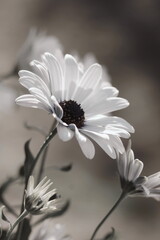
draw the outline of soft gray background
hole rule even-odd
[[[122,116],[126,119],[135,127],[136,131],[132,138],[133,146],[136,156],[145,163],[144,175],[148,175],[160,170],[159,153],[160,123],[159,92],[160,86],[159,82],[160,72],[159,68],[160,48],[160,2],[155,0],[124,0],[118,1],[94,0],[0,0],[0,72],[2,76],[12,69],[19,49],[26,37],[30,28],[34,26],[47,31],[48,34],[52,34],[59,38],[67,52],[77,50],[81,56],[88,52],[93,52],[100,63],[106,65],[112,78],[112,84],[120,90],[120,95],[128,99],[131,104],[129,108],[117,113],[117,115]],[[83,156],[75,139],[65,144],[57,138],[51,144],[47,162],[47,166],[65,164],[73,161],[73,170],[68,173],[60,173],[51,169],[46,169],[46,174],[54,180],[55,185],[65,197],[72,199],[71,209],[62,217],[55,219],[54,222],[64,223],[69,233],[77,240],[88,240],[95,227],[112,205],[119,195],[120,191],[119,183],[114,160],[109,159],[98,146],[95,158],[90,161]],[[0,87],[0,156],[1,166],[0,178],[1,182],[9,176],[14,175],[24,159],[23,145],[26,140],[32,138],[31,145],[32,151],[36,154],[43,139],[38,133],[27,131],[23,126],[24,121],[43,127],[47,132],[53,120],[44,112],[15,106],[14,99],[25,91],[18,83],[18,76],[2,83]],[[159,239],[160,231],[159,225],[160,219],[160,203],[150,199],[127,199],[103,227],[101,234],[109,230],[112,225],[116,228],[119,239],[126,240],[142,240]],[[8,194],[8,200],[14,204],[21,201],[21,188],[13,187]]]

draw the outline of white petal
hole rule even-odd
[[[44,66],[44,64],[38,61],[35,60],[31,62],[30,65],[34,68],[34,72],[43,80],[48,87],[49,89],[50,87],[50,81],[47,68]]]
[[[107,98],[111,97],[115,97],[119,94],[119,90],[117,88],[110,86],[111,87],[106,87],[102,88],[101,93],[102,91],[102,95],[103,93],[106,97]]]
[[[128,149],[130,150],[127,150],[126,154],[127,154],[128,163],[132,162],[133,160],[134,162],[135,156],[134,158],[134,153],[132,149]]]
[[[76,92],[76,94],[74,98],[75,98],[76,102],[81,104],[83,108],[83,101],[89,97],[93,90],[91,88],[89,89],[84,89],[80,87],[79,87]]]
[[[84,74],[80,82],[80,86],[86,88],[86,89],[89,88],[96,89],[97,85],[98,85],[100,80],[102,76],[102,69],[100,65],[98,64],[93,64],[93,66],[92,64]]]
[[[27,77],[25,78],[33,79],[35,82],[35,87],[37,83],[42,82],[43,82],[48,86],[45,81],[46,80],[45,77],[42,81],[42,78],[36,74],[30,71],[24,70],[20,70],[18,74],[19,74],[20,78]],[[26,87],[28,88],[29,87],[25,86]]]
[[[85,103],[87,98],[88,99],[92,93],[94,88],[95,90],[99,84],[100,78],[101,80],[102,71],[101,66],[98,64],[94,64],[89,67],[89,68],[83,75],[81,79],[77,84],[77,86],[73,94],[72,93],[72,98],[75,99],[76,99],[76,95],[78,99],[79,97],[80,99],[80,103],[82,104],[84,100]],[[90,94],[84,99],[81,98],[83,97],[80,97],[79,88],[86,90],[90,89]]]
[[[42,197],[42,201],[46,202],[48,204],[46,205],[50,205],[48,203],[48,201],[50,198],[51,197],[55,194],[57,193],[56,189],[54,189],[48,192],[44,195]],[[49,200],[49,202],[50,202],[50,201]]]
[[[149,176],[148,175],[148,180],[145,184],[149,189],[150,187],[150,189],[155,187],[156,186],[160,184],[160,172],[156,172],[158,173],[153,174]]]
[[[117,158],[118,170],[121,177],[127,180],[128,175],[127,177],[126,175],[126,171],[127,163],[126,155],[124,152],[123,154],[119,154],[121,155]]]
[[[59,100],[61,100],[62,96],[63,84],[63,76],[62,69],[58,61],[53,55],[49,53],[46,53],[43,55],[43,59],[49,72],[51,87],[51,91],[54,96]]]
[[[93,144],[87,137],[80,133],[76,126],[74,124],[70,124],[71,129],[72,128],[74,128],[75,132],[75,135],[78,142],[82,151],[84,154],[88,159],[92,159],[94,157],[95,153],[95,149]]]
[[[77,84],[78,84],[79,73],[78,66],[77,62],[76,61],[71,55],[67,54],[65,56],[65,74],[64,72],[65,76],[64,78],[65,82],[64,80],[65,88],[65,93],[64,98],[65,100],[69,100],[73,98],[72,95],[75,89],[76,85]]]
[[[54,110],[58,118],[61,119],[63,115],[63,111],[56,98],[54,98],[56,97],[52,95],[51,98],[51,103],[53,104],[50,104],[54,106]]]
[[[47,177],[45,176],[39,183],[36,187],[35,189],[40,189],[46,182]],[[49,180],[50,182],[50,178],[48,181],[47,179],[47,184]]]
[[[126,130],[116,127],[118,128],[113,127],[109,127],[109,126],[105,128],[104,133],[107,134],[114,135],[125,138],[129,138],[130,136],[130,135]]]
[[[17,98],[15,101],[17,104],[22,106],[27,107],[42,109],[50,113],[52,112],[52,110],[48,104],[44,104],[37,99],[32,95],[28,94],[24,95],[23,95]]]
[[[47,191],[53,183],[54,182],[49,182],[51,183],[47,183],[47,186],[43,187],[40,189],[36,191],[36,194],[40,196],[38,197],[40,197],[44,196]]]
[[[112,135],[111,134],[109,135],[111,144],[115,149],[116,150],[117,148],[119,154],[120,152],[121,154],[124,153],[125,150],[123,144],[121,140],[118,136]]]
[[[58,134],[60,139],[63,141],[67,141],[71,140],[74,135],[74,132],[67,127],[60,124],[57,126],[57,128]]]
[[[54,111],[53,106],[52,106],[50,97],[49,97],[42,92],[43,91],[37,88],[30,88],[29,90],[31,94],[35,96],[35,98],[36,98],[44,105],[49,106],[50,110],[51,108],[53,113]]]
[[[128,181],[130,181],[134,182],[140,174],[143,168],[143,163],[141,161],[137,160],[134,160],[130,162],[128,172]]]
[[[82,99],[84,100],[80,103],[83,104],[86,109],[88,105],[90,105],[91,101],[92,103],[93,104],[97,104],[99,101],[99,105],[100,104],[104,102],[106,102],[106,100],[111,98],[113,97],[115,98],[118,94],[118,90],[116,88],[112,87],[108,87],[102,88],[101,86],[97,86],[93,92],[92,90],[92,94],[89,95],[88,98]]]
[[[90,117],[92,118],[87,118],[87,123],[91,125],[96,125],[109,126],[107,125],[113,126],[117,128],[120,128],[125,129],[130,132],[132,133],[134,132],[134,128],[125,120],[123,118],[112,116],[99,115],[95,115],[95,116]]]
[[[85,111],[88,118],[96,114],[105,114],[125,108],[128,106],[129,106],[129,102],[125,99],[116,97],[117,98],[110,98],[106,100],[103,96],[96,97],[98,98],[90,99],[90,103],[88,100],[88,104],[89,105],[85,106]]]
[[[143,169],[144,164],[143,163],[143,162],[137,159],[135,159],[134,166],[134,170],[133,179],[132,177],[133,182],[139,177]]]
[[[94,132],[86,131],[88,130],[83,129],[84,133],[95,141],[109,156],[114,159],[116,158],[116,154],[115,151],[111,145],[108,139],[108,136],[107,135]]]
[[[42,80],[43,79],[38,79],[32,78],[25,76],[21,77],[20,77],[19,81],[21,85],[22,85],[26,88],[29,89],[34,87],[39,88],[43,91],[43,93],[47,95],[48,96],[52,95],[51,94],[47,86]]]

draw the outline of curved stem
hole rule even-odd
[[[90,240],[93,240],[96,234],[100,228],[103,224],[108,218],[117,207],[124,198],[125,198],[126,194],[125,192],[122,192],[119,198],[108,213],[107,214],[101,221],[98,225],[94,231]]]
[[[43,153],[43,154],[41,162],[40,167],[37,178],[37,185],[41,179],[43,172],[46,158],[48,151],[48,144]],[[56,125],[55,120],[51,127],[50,132],[52,131],[53,132],[54,131],[53,135],[54,134],[52,137],[54,137],[57,131],[55,127],[56,127]]]
[[[49,143],[56,134],[57,132],[56,128],[54,128],[52,132],[47,136],[38,153],[37,154],[30,170],[29,175],[30,176],[32,174],[38,160],[43,151],[48,145]],[[26,184],[28,183],[28,179],[27,178],[27,182]]]
[[[9,240],[11,236],[12,232],[17,225],[28,215],[28,213],[25,209],[21,215],[20,215],[16,221],[12,226],[8,232],[6,238],[6,240]]]

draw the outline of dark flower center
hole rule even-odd
[[[64,101],[59,103],[63,110],[63,116],[62,121],[69,125],[70,124],[74,124],[79,128],[83,127],[84,125],[85,118],[83,109],[82,109],[80,104],[77,104],[77,102],[72,100],[68,100],[70,101]]]

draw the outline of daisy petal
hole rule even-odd
[[[34,68],[34,72],[37,73],[38,76],[42,79],[43,79],[43,80],[48,87],[50,87],[50,82],[48,73],[47,69],[44,65],[44,64],[36,60],[33,61],[29,64],[33,67],[31,68]]]
[[[73,124],[69,126],[72,128],[73,127],[75,131],[75,135],[78,142],[82,151],[84,154],[88,159],[92,159],[94,157],[95,153],[95,148],[93,144],[87,137],[80,133],[76,126]]]
[[[125,120],[119,117],[109,116],[101,115],[98,115],[91,117],[87,119],[87,123],[90,125],[99,125],[106,126],[110,125],[115,127],[117,128],[121,128],[125,129],[130,132],[132,133],[134,132],[134,128]]]
[[[50,107],[51,110],[52,108],[52,112],[54,112],[53,107],[51,103],[50,98],[47,97],[49,96],[44,95],[42,90],[41,90],[37,88],[30,88],[29,90],[32,95],[35,96],[36,99],[40,101],[39,102],[43,103],[42,104]]]
[[[103,96],[99,96],[99,98],[94,99],[90,99],[90,103],[89,101],[88,104],[85,109],[87,113],[88,118],[89,117],[93,116],[97,114],[105,114],[113,112],[127,107],[128,105],[129,107],[129,103],[126,99],[115,97],[117,98],[113,97],[105,100]],[[99,101],[96,100],[99,99]]]
[[[53,95],[55,95],[58,100],[61,100],[63,96],[58,93],[60,93],[62,94],[63,84],[63,75],[61,67],[58,61],[53,55],[49,53],[45,53],[43,56],[43,59],[45,64],[49,71],[50,81],[51,87],[51,91]]]
[[[94,64],[90,66],[83,76],[80,83],[81,87],[88,88],[96,89],[97,85],[98,85],[100,80],[102,76],[102,69],[100,65],[98,64]]]
[[[23,95],[17,98],[15,101],[17,104],[25,107],[38,108],[46,111],[50,113],[52,112],[52,110],[48,105],[44,104],[37,99],[32,95],[28,94],[24,95]]]
[[[60,139],[65,142],[66,141],[68,141],[72,139],[74,135],[74,132],[73,131],[69,129],[69,127],[64,126],[61,124],[60,123],[57,127],[57,131]]]
[[[111,158],[115,159],[116,157],[116,153],[114,149],[111,145],[109,141],[108,141],[106,136],[103,134],[93,132],[85,131],[85,134],[91,138],[106,152]]]
[[[65,81],[65,97],[64,95],[65,100],[69,100],[73,98],[72,95],[74,91],[76,86],[75,83],[76,82],[78,81],[79,76],[78,65],[76,61],[71,55],[67,54],[65,56],[65,70],[64,75],[65,73],[64,77]]]

